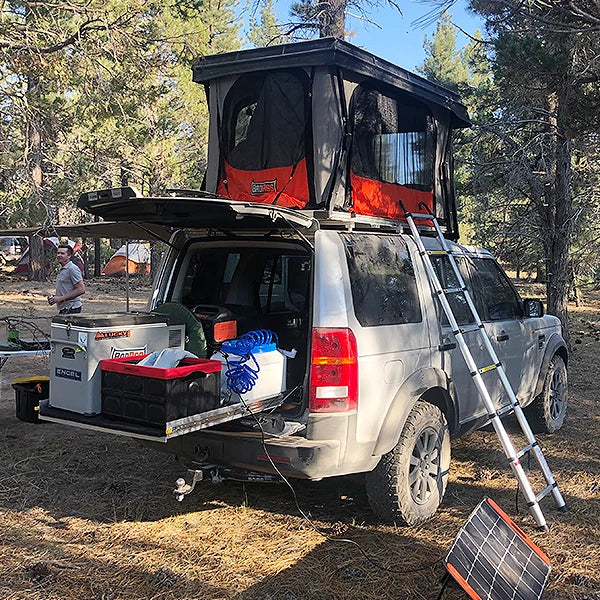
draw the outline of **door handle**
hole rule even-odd
[[[502,341],[506,341],[509,339],[509,335],[507,334],[501,334],[503,335],[499,335],[496,337],[497,341],[501,342]]]
[[[455,343],[446,343],[444,344],[440,344],[438,347],[439,350],[442,351],[455,349],[457,346],[457,344]]]

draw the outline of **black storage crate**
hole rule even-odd
[[[220,362],[202,359],[185,359],[180,367],[169,369],[138,366],[134,364],[143,357],[128,358],[101,360],[102,380],[102,414],[132,422],[165,429],[168,423],[190,416],[200,414],[218,408],[220,400]]]
[[[32,423],[40,423],[38,416],[39,404],[40,400],[49,398],[49,377],[40,377],[38,378],[29,378],[13,381],[12,386],[15,392],[16,417],[22,421]]]

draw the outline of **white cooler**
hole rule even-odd
[[[86,315],[60,315],[53,317],[51,325],[50,385],[49,406],[86,415],[98,414],[102,412],[100,359],[140,355],[167,348],[183,348],[185,340],[185,325],[176,323],[166,315],[143,313],[117,313],[97,317]]]

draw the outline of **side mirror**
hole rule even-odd
[[[525,318],[543,317],[545,313],[544,309],[544,305],[541,300],[535,299],[525,299],[523,302],[523,310]]]

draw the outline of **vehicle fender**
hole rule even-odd
[[[452,387],[446,374],[441,370],[429,367],[414,371],[402,384],[395,395],[384,419],[381,430],[373,450],[373,455],[382,455],[390,451],[397,443],[407,418],[414,405],[430,390],[434,388],[440,388],[447,391],[450,401],[453,402],[452,395]]]
[[[544,355],[538,377],[534,394],[534,398],[538,396],[542,391],[545,378],[551,359],[557,354],[561,355],[566,365],[568,361],[568,350],[565,342],[562,336],[558,333],[554,332],[547,341]]]

